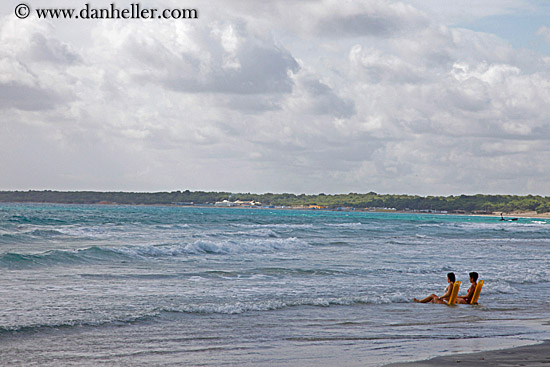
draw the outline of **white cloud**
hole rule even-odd
[[[51,38],[51,27],[35,21],[26,22],[20,26],[16,17],[4,17],[0,23],[0,81],[0,109],[12,106],[18,109],[32,111],[52,109],[59,105],[74,99],[74,95],[64,86],[64,66],[78,61],[78,56],[70,50],[69,46]]]
[[[160,84],[167,88],[182,92],[199,93],[246,94],[287,93],[291,91],[293,85],[287,73],[299,66],[288,52],[249,33],[244,25],[237,21],[229,24],[214,23],[195,26],[182,26],[178,23],[168,23],[152,28],[142,28],[137,24],[129,22],[102,27],[95,35],[96,49],[111,50],[113,59],[123,56],[126,60],[125,76],[139,83]],[[113,60],[113,66],[118,66],[117,61]]]

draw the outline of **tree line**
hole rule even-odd
[[[225,200],[232,201],[255,201],[264,206],[302,206],[317,205],[332,209],[343,207],[359,209],[370,208],[393,208],[397,210],[423,210],[458,212],[482,212],[480,213],[523,211],[535,211],[539,213],[550,212],[550,197],[529,195],[525,196],[509,195],[489,195],[429,196],[404,195],[368,193],[328,194],[323,193],[314,195],[283,193],[278,194],[270,193],[259,194],[243,193],[191,191],[187,190],[183,191],[145,193],[137,192],[55,191],[48,190],[42,191],[34,191],[0,191],[0,202],[82,204],[89,204],[110,203],[136,205],[158,205],[183,204],[208,205]]]

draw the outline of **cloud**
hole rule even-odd
[[[390,2],[379,0],[372,0],[357,2],[349,1],[345,2],[334,0],[314,0],[295,2],[281,0],[260,6],[251,2],[239,2],[247,4],[247,12],[251,12],[262,16],[262,19],[270,18],[273,23],[283,24],[286,29],[294,31],[307,37],[321,37],[335,39],[346,37],[359,37],[366,36],[387,38],[418,30],[426,26],[430,22],[426,16],[415,8],[402,2]],[[253,19],[249,20],[258,29],[264,28]]]
[[[53,108],[64,101],[62,97],[42,88],[35,88],[23,85],[7,83],[8,84],[0,83],[0,109],[13,107],[14,108],[27,111],[33,111],[48,110]]]
[[[546,42],[550,43],[550,27],[542,26],[537,30],[536,35],[541,36]]]
[[[212,22],[194,27],[171,23],[152,29],[142,29],[137,25],[129,22],[101,28],[96,34],[96,49],[110,49],[115,53],[112,57],[122,57],[127,61],[125,73],[136,82],[158,84],[173,90],[188,93],[253,94],[251,95],[287,93],[292,90],[292,82],[289,76],[289,71],[297,71],[298,65],[289,52],[268,41],[260,39],[249,33],[244,25],[238,21],[232,22]]]
[[[408,2],[413,6],[427,13],[430,18],[437,22],[453,25],[470,22],[487,17],[514,14],[518,14],[523,11],[536,9],[529,0],[485,0],[479,1],[473,6],[471,0],[456,0],[451,3],[448,3],[437,0],[409,0]]]
[[[428,23],[427,18],[420,12],[411,6],[400,2],[392,3],[377,1],[343,3],[339,1],[328,0],[320,4],[310,4],[311,12],[317,15],[313,28],[319,35],[332,37],[359,36],[392,37],[410,31],[414,31],[425,27]]]
[[[333,89],[321,81],[314,75],[303,72],[296,76],[297,82],[297,87],[295,93],[291,98],[299,105],[297,113],[309,112],[314,116],[321,116],[325,115],[340,118],[351,118],[355,113],[355,104],[351,99],[343,98],[337,95]]]
[[[21,25],[17,24],[18,19],[11,17],[3,17],[0,22],[0,42],[2,46],[0,53],[0,109],[13,108],[29,111],[48,110],[52,109],[75,98],[66,87],[63,68],[68,65],[78,62],[78,55],[72,51],[70,47],[56,39],[51,37],[52,28],[32,20]]]
[[[352,66],[368,80],[372,83],[379,83],[383,81],[391,83],[411,83],[415,84],[420,82],[426,78],[424,70],[418,68],[414,65],[392,54],[385,54],[380,50],[373,48],[364,48],[359,44],[352,47],[349,56]]]

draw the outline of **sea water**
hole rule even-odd
[[[28,204],[0,204],[0,365],[55,366],[378,366],[393,362],[421,359],[437,355],[485,350],[537,342],[550,336],[550,220],[521,218],[511,223],[495,217],[386,213],[226,208]],[[412,298],[444,293],[447,272],[454,271],[462,284],[461,295],[469,288],[468,272],[477,271],[485,282],[479,305],[449,306],[411,303]]]

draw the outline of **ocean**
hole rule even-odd
[[[550,339],[550,219],[521,218],[514,222],[502,222],[497,217],[387,213],[197,207],[33,204],[0,204],[0,366],[381,366],[388,363],[423,359],[439,355],[517,346]],[[453,271],[462,283],[461,295],[467,291],[469,271],[477,271],[485,282],[478,305],[450,306],[412,303],[412,298],[444,293],[447,273]]]

